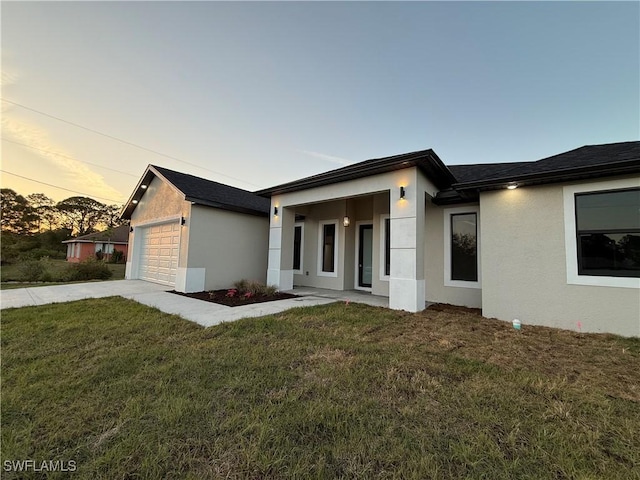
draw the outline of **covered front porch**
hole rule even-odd
[[[343,292],[348,291],[388,299],[384,306],[415,312],[425,309],[425,203],[437,190],[422,173],[415,167],[336,184],[272,196],[270,219],[269,255],[267,281],[283,290],[305,287]]]

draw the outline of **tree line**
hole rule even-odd
[[[121,206],[116,204],[108,205],[88,197],[78,196],[70,197],[56,203],[54,200],[41,193],[33,193],[25,197],[8,188],[0,189],[2,209],[1,222],[1,231],[21,235],[31,235],[49,231],[64,229],[74,236],[84,235],[96,231],[117,227],[123,223],[119,218]]]

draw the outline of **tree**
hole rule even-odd
[[[54,204],[53,206],[45,206],[41,207],[40,214],[41,225],[49,231],[55,230],[61,227],[61,213]]]
[[[36,215],[26,199],[22,195],[18,194],[12,189],[4,188],[0,190],[2,207],[1,226],[1,230],[21,234],[27,234],[31,232],[33,223],[36,219]]]
[[[114,204],[105,206],[102,218],[102,223],[109,229],[122,225],[122,221],[119,216],[119,214],[121,207],[117,205]]]
[[[61,212],[62,216],[62,223],[65,227],[73,230],[76,235],[83,235],[92,232],[102,219],[106,205],[87,197],[74,196],[61,201],[56,206],[57,210]]]
[[[36,217],[35,221],[38,233],[42,231],[43,224],[48,224],[50,230],[52,230],[55,216],[53,207],[55,204],[54,200],[41,193],[34,193],[27,196],[26,199],[33,211]]]

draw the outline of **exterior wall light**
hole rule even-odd
[[[181,225],[185,225],[186,223],[186,219],[185,217],[181,217]]]
[[[148,186],[146,184],[142,184],[141,187],[141,189],[147,189]]]
[[[138,202],[139,201],[135,199],[133,200],[132,201],[133,204],[137,204]]]
[[[276,206],[274,206],[274,216],[277,216],[278,214],[278,207]]]
[[[404,199],[405,197],[405,188],[404,186],[400,186],[400,199]]]
[[[512,190],[516,189],[517,187],[518,189],[518,185],[516,183],[512,183],[507,185],[507,189]]]
[[[343,221],[343,225],[344,227],[348,227],[350,224],[350,220],[348,216],[344,216]]]
[[[134,229],[135,228],[131,226],[129,232],[132,233],[133,233]]]

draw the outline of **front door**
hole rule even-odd
[[[358,232],[359,237],[358,248],[358,287],[365,288],[371,288],[372,284],[373,266],[372,260],[373,258],[373,228],[372,224],[360,224]]]

